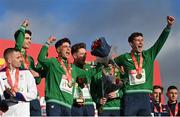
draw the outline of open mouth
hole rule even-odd
[[[144,46],[140,45],[139,44],[138,48],[142,48]]]
[[[142,44],[141,46],[140,44],[138,47],[138,50],[142,50],[143,48]]]
[[[69,50],[68,52],[67,50],[66,55],[69,56],[70,54]]]

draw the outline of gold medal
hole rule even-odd
[[[142,77],[142,73],[141,75],[142,71],[143,63],[143,57],[141,52],[140,57],[139,66],[138,64],[138,60],[137,62],[136,58],[134,54],[134,51],[132,50],[131,52],[131,56],[135,66],[137,74],[136,77],[137,79],[141,79]]]
[[[142,74],[137,74],[136,77],[137,79],[141,79],[142,78]]]

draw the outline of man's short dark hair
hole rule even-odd
[[[86,44],[84,43],[78,43],[74,45],[73,45],[71,49],[71,54],[74,55],[72,54],[77,53],[80,48],[82,48],[86,49]]]
[[[14,52],[20,52],[20,51],[14,48],[8,48],[4,50],[3,56],[5,60],[7,60],[10,54]]]
[[[64,43],[67,42],[71,45],[71,41],[67,38],[63,38],[59,40],[55,43],[55,47],[56,49]]]
[[[14,35],[14,37],[16,40],[20,32],[23,32],[21,30],[17,30]],[[25,35],[26,33],[29,34],[31,37],[32,33],[30,30],[25,30]]]
[[[168,87],[167,92],[171,91],[170,90],[174,89],[178,90],[178,88],[176,86],[172,85]]]
[[[129,36],[128,41],[129,43],[133,41],[135,37],[142,36],[143,38],[143,34],[139,32],[135,32],[133,33]]]
[[[163,91],[163,87],[158,85],[154,85],[153,87],[153,91],[156,89],[160,89],[162,93]]]

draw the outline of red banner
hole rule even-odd
[[[0,66],[1,68],[1,63],[3,63],[4,62],[3,57],[3,53],[5,49],[10,47],[14,47],[15,43],[15,41],[14,40],[10,40],[0,39]],[[34,59],[37,64],[37,57],[39,53],[42,46],[41,44],[31,44],[30,50],[29,48],[28,51],[28,55],[31,55]],[[154,63],[154,85],[158,85],[162,86],[162,84],[160,76],[160,71],[158,62],[157,59]],[[38,90],[40,94],[40,97],[43,98],[44,96],[45,83],[45,79],[42,79],[41,83],[37,86]],[[48,53],[48,57],[55,57],[57,56],[56,51],[54,46],[51,46],[49,49]],[[95,57],[90,54],[90,52],[87,52],[87,57],[86,61],[90,62],[91,61],[95,60]],[[162,98],[162,102],[164,102],[164,95]],[[73,62],[73,58],[71,56],[71,62]]]

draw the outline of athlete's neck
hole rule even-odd
[[[25,52],[28,51],[24,48],[21,49],[21,53],[24,57],[27,53]]]
[[[7,64],[7,68],[11,71],[15,70],[16,68],[9,64],[8,66]]]
[[[67,61],[67,58],[60,56],[57,57],[63,61]]]
[[[132,50],[132,52],[138,54],[136,55],[141,55],[139,54],[143,53],[136,50]]]

